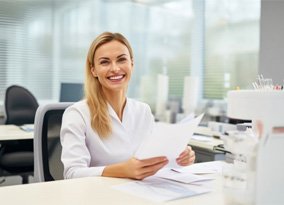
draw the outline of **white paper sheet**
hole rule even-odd
[[[145,138],[141,145],[135,154],[136,159],[145,159],[153,157],[162,156],[166,156],[169,161],[168,167],[177,167],[176,159],[182,151],[184,151],[188,143],[196,128],[200,122],[203,116],[203,114],[188,122],[181,123],[175,124],[161,123],[157,123],[151,135]]]
[[[213,177],[211,176],[204,176],[196,175],[191,173],[185,172],[179,172],[175,171],[172,169],[166,168],[164,168],[155,174],[155,176],[166,179],[176,181],[176,182],[187,183],[187,184],[192,183],[203,181],[213,180]]]
[[[34,130],[34,124],[23,124],[25,125],[21,125],[20,128],[21,129],[27,132],[33,132]]]
[[[225,163],[224,161],[212,161],[210,162],[196,163],[192,165],[184,167],[176,168],[173,169],[176,171],[181,173],[185,173],[202,174],[208,174],[221,173],[223,169],[223,167]]]
[[[142,181],[138,181],[128,182],[123,184],[117,185],[112,186],[112,188],[132,194],[139,197],[147,199],[152,201],[159,202],[168,201],[188,197],[206,193],[211,191],[211,189],[205,188],[200,186],[194,185],[183,184],[171,181],[170,181],[155,177],[150,177]]]
[[[191,113],[189,114],[179,121],[178,123],[184,123],[189,122],[194,119],[194,113]]]

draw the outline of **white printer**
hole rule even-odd
[[[241,119],[252,120],[253,130],[259,137],[256,151],[255,170],[255,194],[253,204],[260,205],[265,205],[269,204],[274,205],[280,205],[284,204],[284,124],[284,91],[280,90],[237,90],[228,92],[228,116],[232,118]]]

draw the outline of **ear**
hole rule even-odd
[[[96,69],[93,67],[91,67],[91,72],[93,76],[94,77],[98,77],[97,74]]]
[[[134,60],[132,58],[131,61],[132,71],[134,68]]]

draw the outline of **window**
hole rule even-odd
[[[50,2],[40,2],[36,3],[27,1],[0,1],[0,80],[0,101],[3,100],[6,87],[12,84],[16,84],[21,85],[29,89],[39,99],[51,99],[53,95],[52,85],[55,79],[53,77],[53,69],[52,26],[52,8]]]
[[[28,88],[41,101],[45,100],[58,101],[59,97],[60,83],[65,82],[81,83],[84,79],[84,69],[86,55],[91,42],[99,33],[106,31],[121,32],[129,39],[133,47],[135,56],[135,71],[128,92],[129,96],[145,101],[155,108],[156,84],[157,75],[161,73],[167,73],[169,77],[169,97],[174,98],[181,98],[183,91],[183,81],[185,75],[196,75],[200,77],[200,86],[202,90],[200,97],[204,99],[224,99],[227,90],[238,86],[245,88],[253,81],[257,73],[259,45],[259,34],[260,0],[182,0],[140,1],[136,3],[132,1],[108,1],[104,0],[66,1],[12,1],[0,1],[0,101],[3,100],[5,88],[12,84],[19,84]]]
[[[211,99],[222,99],[225,97],[227,90],[234,89],[238,87],[245,89],[253,83],[257,75],[259,46],[259,29],[260,7],[260,0],[211,0],[206,2],[206,19],[205,34],[206,38],[205,49],[205,56],[204,85],[204,98]]]

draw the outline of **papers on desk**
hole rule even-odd
[[[139,159],[143,159],[160,156],[165,156],[168,158],[169,162],[167,166],[172,167],[177,167],[176,159],[179,155],[186,147],[188,143],[196,128],[200,122],[203,116],[203,114],[196,118],[182,123],[175,124],[161,123],[157,123],[151,135],[146,137],[144,141],[143,141],[134,156]]]
[[[207,162],[194,164],[183,168],[177,169],[172,169],[164,168],[157,173],[153,176],[145,179],[141,181],[135,181],[113,186],[113,188],[122,191],[135,195],[142,198],[145,198],[152,201],[159,202],[173,200],[197,195],[210,192],[213,189],[209,188],[211,186],[210,182],[214,179],[212,175],[194,175],[197,174],[220,173],[225,163],[221,161],[215,161],[211,162]]]
[[[22,129],[24,131],[29,132],[33,132],[34,130],[34,124],[25,124],[21,126],[20,125],[20,129]]]
[[[210,162],[196,163],[192,165],[184,167],[177,168],[173,168],[173,170],[182,173],[200,174],[209,174],[222,173],[223,167],[225,163],[222,161],[212,161]]]
[[[213,180],[213,177],[211,176],[203,176],[197,175],[187,172],[179,172],[174,169],[164,168],[155,174],[157,177],[166,179],[178,182],[187,184],[204,181]]]
[[[113,188],[122,191],[135,195],[139,197],[147,199],[152,201],[159,202],[168,201],[188,197],[210,192],[210,189],[195,185],[187,184],[183,184],[163,179],[154,176],[145,179],[142,181],[135,181],[122,184],[113,186]]]

